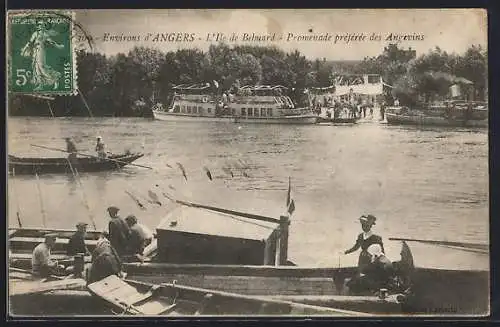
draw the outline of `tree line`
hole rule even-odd
[[[46,100],[11,94],[9,98],[9,115],[58,116],[149,116],[153,105],[158,102],[169,105],[172,97],[172,87],[179,84],[198,83],[217,81],[221,90],[227,90],[233,87],[258,84],[283,85],[289,89],[289,94],[298,105],[308,105],[304,90],[313,87],[323,87],[331,85],[337,74],[380,74],[385,82],[392,86],[392,95],[409,104],[415,103],[423,96],[429,100],[431,94],[445,94],[454,76],[460,76],[473,82],[476,87],[476,96],[485,100],[487,93],[487,51],[479,46],[472,46],[463,54],[449,54],[437,47],[426,54],[416,57],[415,51],[403,49],[394,44],[387,46],[379,56],[357,61],[330,61],[325,58],[309,60],[298,50],[287,52],[273,46],[230,46],[226,44],[210,45],[207,51],[196,49],[182,49],[166,52],[151,48],[135,47],[126,54],[122,53],[112,56],[80,50],[77,54],[78,87],[85,100],[78,96],[58,96],[48,104]]]

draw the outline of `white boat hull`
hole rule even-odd
[[[278,117],[242,117],[228,116],[214,117],[176,113],[172,113],[157,111],[153,111],[154,117],[156,120],[169,121],[187,121],[210,122],[222,122],[241,123],[264,124],[314,124],[318,122],[318,117],[313,115],[302,115]]]
[[[409,115],[390,113],[386,113],[387,124],[400,125],[410,125],[433,126],[445,126],[468,127],[481,127],[488,128],[488,120],[467,120],[469,121],[453,120],[447,119],[443,117],[435,117],[420,115]]]

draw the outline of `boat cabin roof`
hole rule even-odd
[[[235,214],[228,214],[201,208],[182,206],[169,213],[157,228],[157,230],[164,230],[215,236],[236,238],[261,241],[268,239],[279,224],[270,222],[256,220],[239,216]]]

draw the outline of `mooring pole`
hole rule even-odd
[[[288,246],[289,230],[290,220],[289,216],[280,216],[280,243],[279,241],[280,249],[280,265],[286,265],[288,257]]]

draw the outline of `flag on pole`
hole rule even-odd
[[[290,216],[291,216],[295,209],[295,205],[294,200],[292,197],[291,190],[291,179],[289,176],[289,183],[288,188],[286,206],[287,204],[287,211]]]

